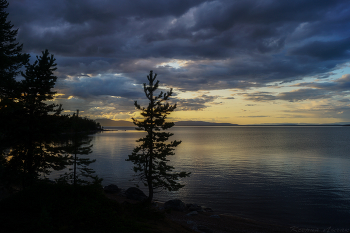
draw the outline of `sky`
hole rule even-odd
[[[31,53],[32,61],[46,49],[55,56],[58,70],[54,73],[58,78],[55,88],[57,92],[55,102],[62,103],[66,114],[71,114],[79,108],[81,115],[94,119],[130,120],[140,115],[133,105],[135,100],[146,106],[142,83],[146,82],[150,69],[155,72],[163,90],[173,89],[174,93],[169,103],[177,103],[177,108],[168,118],[174,121],[188,120],[240,124],[281,124],[285,123],[314,124],[350,123],[350,0],[219,0],[215,1],[195,0],[18,0],[9,0],[8,18],[18,30],[17,42],[23,43],[23,52]]]

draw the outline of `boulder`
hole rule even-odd
[[[170,200],[164,203],[164,208],[166,209],[170,209],[180,211],[184,211],[186,210],[186,206],[185,203],[178,199],[173,199],[175,200]]]
[[[198,212],[196,211],[191,211],[193,212],[189,212],[189,213],[185,215],[190,216],[198,215]]]
[[[187,221],[187,224],[192,225],[196,223],[193,221]]]
[[[143,201],[147,199],[147,196],[145,195],[143,191],[135,187],[130,187],[132,188],[128,188],[125,192],[127,198],[132,200]]]
[[[190,211],[196,211],[203,212],[202,207],[196,204],[186,204],[187,209]]]
[[[107,186],[106,186],[103,188],[106,193],[116,193],[120,191],[120,190],[117,185],[111,184]]]
[[[210,208],[204,208],[204,211],[207,212],[215,212]]]

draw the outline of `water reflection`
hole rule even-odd
[[[350,134],[350,128],[343,127],[192,127],[175,127],[170,130],[175,133],[171,140],[183,140],[177,148],[174,156],[170,157],[171,163],[179,170],[192,172],[191,177],[183,180],[185,187],[178,192],[170,193],[166,192],[158,194],[156,198],[163,200],[174,198],[179,198],[188,203],[193,202],[211,207],[222,212],[227,212],[240,215],[244,217],[256,218],[294,225],[332,226],[346,227],[350,214],[350,159],[348,155]],[[132,164],[125,161],[136,145],[135,140],[143,136],[142,132],[130,130],[106,132],[93,136],[94,151],[92,156],[98,160],[92,166],[100,177],[104,178],[104,184],[114,183],[123,188],[131,187],[130,180],[133,174]]]

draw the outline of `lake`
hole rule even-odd
[[[178,198],[187,203],[194,203],[211,208],[221,213],[228,213],[248,218],[300,227],[337,228],[350,228],[350,127],[238,127],[175,127],[169,130],[175,134],[170,139],[183,141],[175,150],[175,155],[168,158],[178,171],[192,172],[191,177],[181,180],[186,186],[177,192],[168,192],[164,191],[155,195],[155,199],[162,201]],[[91,166],[103,180],[103,185],[115,184],[124,189],[132,186],[133,164],[125,161],[136,145],[136,140],[145,134],[131,128],[118,128],[118,131],[107,131],[92,135],[93,152],[90,157],[98,161]]]

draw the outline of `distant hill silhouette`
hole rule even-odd
[[[101,126],[106,127],[135,127],[135,124],[134,126],[133,122],[121,120],[117,120],[103,119],[96,119],[95,121],[101,124]]]
[[[265,124],[239,125],[242,126],[264,126],[268,127],[275,126],[297,126],[295,127],[302,126],[350,126],[350,122],[340,122],[342,123],[324,124],[295,124],[291,123],[291,124],[286,123],[282,124]],[[175,122],[175,126],[236,126],[239,124],[223,123],[217,123],[201,121],[177,121],[179,122]],[[99,119],[94,120],[102,125],[100,126],[107,127],[135,127],[135,125],[130,121],[121,120]]]
[[[217,123],[201,121],[177,121],[179,122],[175,122],[175,126],[236,126],[239,124],[223,123]]]
[[[121,120],[100,119],[99,119],[94,120],[99,123],[104,127],[135,127],[135,125],[133,123],[133,122]],[[217,123],[201,121],[177,121],[179,122],[175,122],[175,126],[235,126],[238,124],[222,123]]]

